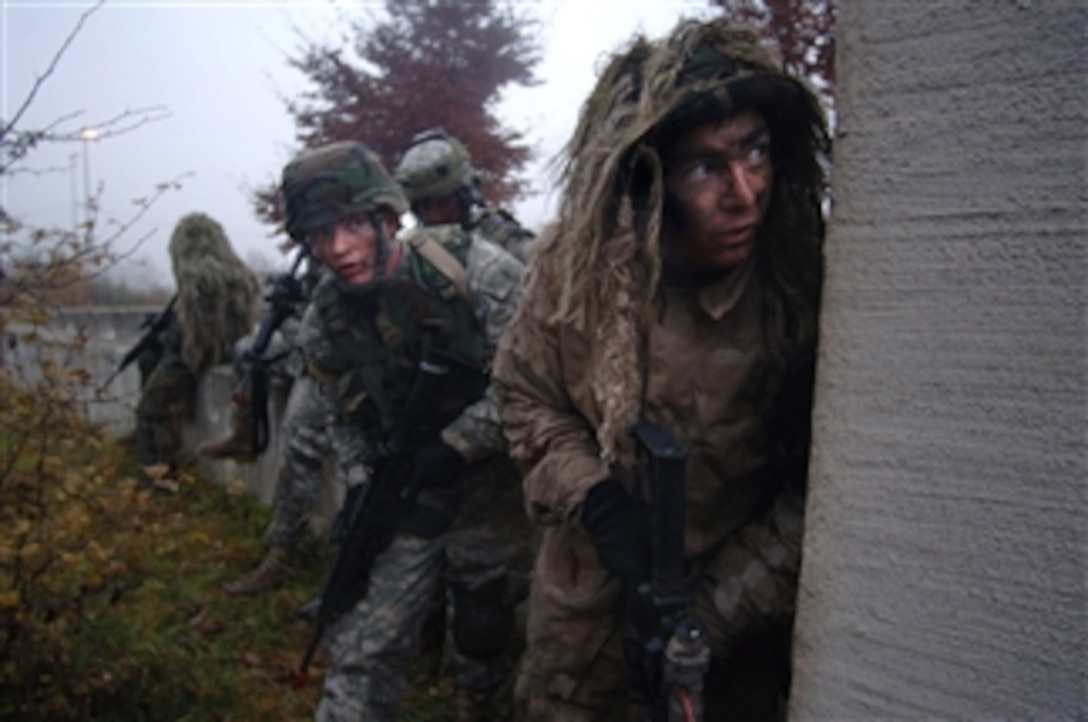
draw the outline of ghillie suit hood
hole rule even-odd
[[[662,42],[636,37],[611,59],[581,110],[577,128],[564,150],[561,174],[564,190],[557,221],[542,237],[525,286],[543,285],[558,302],[554,322],[574,325],[600,346],[591,373],[594,395],[604,415],[597,433],[603,459],[613,460],[618,436],[630,429],[639,416],[644,375],[642,351],[655,295],[661,273],[661,249],[666,205],[661,148],[679,133],[745,109],[758,109],[770,127],[775,183],[768,211],[755,245],[754,265],[765,290],[764,312],[768,346],[776,362],[785,365],[793,355],[814,345],[821,280],[822,213],[828,140],[823,115],[815,94],[803,83],[787,75],[754,30],[722,20],[709,22],[681,21]]]
[[[230,361],[235,341],[249,332],[257,317],[260,303],[259,286],[256,276],[238,257],[219,223],[203,213],[192,213],[183,217],[175,227],[168,247],[178,293],[177,314],[182,333],[181,358],[194,373],[199,373],[211,366]]]

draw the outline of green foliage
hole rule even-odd
[[[247,564],[257,552],[251,523],[262,515],[249,497],[187,477],[153,487],[136,482],[136,460],[75,421],[50,412],[47,432],[40,403],[19,389],[4,389],[2,451],[7,471],[0,486],[0,657],[0,718],[28,720],[135,720],[306,719],[311,717],[317,688],[295,693],[284,680],[300,654],[309,629],[290,614],[318,585],[321,565],[317,545],[303,552],[308,561],[292,587],[261,599],[235,601],[219,593],[218,583]],[[23,422],[26,432],[6,421]]]
[[[73,409],[59,410],[58,403],[4,384],[0,398],[0,661],[0,718],[27,722],[114,721],[312,720],[327,662],[318,654],[306,689],[293,690],[287,673],[299,663],[313,630],[312,623],[295,618],[295,610],[318,592],[332,552],[324,539],[308,538],[299,549],[293,575],[286,587],[257,597],[231,598],[221,593],[219,585],[248,569],[263,552],[259,539],[269,515],[240,484],[225,487],[187,474],[150,484],[137,482],[140,470],[133,456],[80,422]],[[398,719],[408,722],[445,722],[452,719],[452,687],[443,673],[440,620],[427,631],[426,654],[417,661]],[[509,713],[509,686],[495,700],[495,720]]]

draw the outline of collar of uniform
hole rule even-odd
[[[747,288],[752,278],[755,265],[753,257],[718,281],[702,288],[698,294],[698,301],[701,308],[714,320],[719,320],[732,310],[737,304]]]

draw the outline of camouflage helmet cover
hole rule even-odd
[[[659,50],[648,71],[647,95],[643,104],[653,109],[643,116],[648,126],[646,136],[652,142],[691,127],[748,108],[758,109],[779,132],[806,135],[813,124],[822,125],[822,114],[815,96],[806,85],[783,70],[780,59],[765,46],[754,29],[726,22],[708,23],[682,22]]]
[[[417,134],[403,155],[394,172],[395,177],[412,204],[430,198],[436,198],[452,194],[463,188],[471,187],[476,182],[476,173],[471,164],[469,153],[462,142],[439,127]]]
[[[298,242],[303,242],[307,233],[336,222],[353,213],[368,212],[383,208],[400,215],[408,210],[408,203],[403,193],[376,155],[361,143],[354,141],[340,141],[304,151],[285,166],[282,176],[281,191],[285,207],[285,224],[289,237]]]

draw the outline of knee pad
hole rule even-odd
[[[504,653],[515,629],[515,609],[504,601],[505,578],[476,590],[453,587],[452,638],[457,651],[469,657],[486,660]]]

